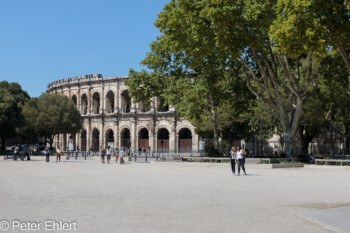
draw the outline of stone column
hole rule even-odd
[[[179,153],[179,146],[178,148],[179,140],[179,135],[180,134],[176,133],[175,140],[175,152],[178,153]]]
[[[172,128],[171,131],[169,133],[169,152],[172,153],[176,153],[176,130],[175,132]]]
[[[100,132],[99,143],[100,145],[99,146],[105,147],[104,140],[105,134],[104,136],[103,125],[101,122],[99,129],[100,127]]]
[[[92,142],[91,138],[92,139],[91,125],[89,121],[88,126],[86,130],[86,141],[87,151],[90,151],[90,147]]]

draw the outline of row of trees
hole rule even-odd
[[[155,23],[161,33],[150,46],[151,50],[142,62],[150,71],[144,70],[138,71],[130,70],[131,79],[128,83],[131,95],[135,101],[140,101],[148,105],[151,96],[159,96],[165,99],[168,104],[174,104],[182,116],[190,120],[197,128],[199,134],[213,138],[215,147],[218,147],[219,139],[226,136],[229,140],[236,138],[244,138],[249,132],[250,128],[247,119],[252,123],[260,120],[260,134],[266,138],[273,132],[279,132],[285,144],[284,148],[286,156],[292,156],[292,145],[297,133],[301,140],[304,153],[307,153],[307,146],[313,138],[330,125],[339,124],[340,132],[347,137],[347,149],[349,149],[349,123],[350,63],[349,56],[350,34],[350,10],[349,1],[339,0],[275,0],[271,1],[251,0],[173,0],[166,5]]]
[[[44,138],[47,143],[52,147],[53,140],[55,135],[64,133],[75,134],[81,130],[83,121],[81,116],[73,101],[68,98],[69,97],[58,95],[51,95],[44,93],[37,98],[30,98],[26,91],[22,90],[21,86],[17,83],[9,83],[3,80],[0,84],[0,136],[3,149],[5,148],[6,140],[19,136],[19,137],[33,141],[35,141],[40,137]]]

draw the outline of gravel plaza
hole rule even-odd
[[[1,228],[6,220],[9,229],[0,232],[80,232],[84,233],[135,232],[260,232],[350,232],[350,169],[326,169],[304,168],[264,169],[247,166],[247,176],[233,176],[228,164],[180,163],[170,162],[134,163],[128,162],[124,165],[116,164],[102,164],[97,160],[64,160],[60,163],[55,163],[52,156],[50,164],[40,161],[0,161],[1,176],[0,181],[0,214]],[[56,223],[56,228],[46,229],[47,221]],[[27,229],[39,223],[40,229]],[[328,217],[331,223],[327,225],[327,212],[334,214]],[[20,230],[20,222],[24,228]],[[320,215],[324,217],[317,220]]]

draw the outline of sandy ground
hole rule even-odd
[[[228,166],[219,166],[194,163],[188,164],[166,163],[101,164],[98,160],[76,161],[71,160],[58,163],[46,163],[42,161],[0,161],[0,221],[9,221],[9,230],[2,232],[45,232],[45,221],[52,220],[76,224],[77,230],[65,231],[56,230],[51,232],[80,232],[84,233],[135,232],[231,232],[331,232],[323,227],[302,217],[300,213],[330,208],[350,206],[350,170],[314,169],[301,168],[287,169],[259,169],[247,168],[247,176],[234,176]],[[13,230],[13,220],[24,222],[42,223],[41,230],[23,231],[17,228]]]

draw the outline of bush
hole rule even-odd
[[[205,146],[204,153],[205,151],[205,156],[212,157],[225,157],[229,156],[230,148],[231,150],[231,145],[226,141],[221,141],[218,143],[218,147],[217,149],[215,148],[213,140],[208,140]]]

